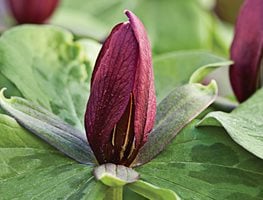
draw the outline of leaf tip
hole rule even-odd
[[[0,100],[6,100],[7,100],[4,94],[4,92],[8,89],[5,87],[1,89],[0,92]],[[0,101],[0,102],[1,102],[2,101]]]
[[[6,87],[3,87],[0,92],[0,95],[3,96],[4,96],[4,91],[8,90],[7,89]]]
[[[208,86],[208,88],[212,88],[215,92],[216,96],[218,95],[218,87],[217,82],[213,79],[212,79]]]

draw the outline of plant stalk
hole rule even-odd
[[[123,200],[123,187],[111,187],[107,193],[107,194],[104,200]]]

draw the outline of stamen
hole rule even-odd
[[[127,160],[131,157],[135,148],[135,138],[134,138],[130,152],[127,158]]]
[[[128,122],[125,136],[124,143],[121,148],[120,157],[121,160],[124,156],[124,153],[127,147],[128,143],[130,130],[132,115],[132,109],[133,105],[132,107],[133,103],[132,94],[131,92],[130,99],[129,111]]]
[[[117,125],[115,125],[113,130],[111,144],[112,142],[112,146],[115,146],[115,141],[116,133],[116,129]]]

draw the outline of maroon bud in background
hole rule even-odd
[[[231,49],[231,59],[235,62],[230,68],[230,78],[232,87],[237,98],[240,102],[244,101],[252,95],[258,88],[262,87],[262,80],[263,76],[262,72],[263,49],[263,0],[246,0],[243,5],[240,11],[237,23],[235,29],[235,34]]]
[[[129,167],[136,157],[139,150],[147,140],[147,136],[153,127],[155,119],[156,109],[156,102],[150,44],[144,27],[140,20],[130,11],[126,11],[129,21],[116,25],[104,43],[97,59],[91,82],[91,92],[85,115],[85,125],[87,137],[93,151],[99,163],[99,164],[110,163],[125,165]]]
[[[18,24],[30,23],[41,24],[46,22],[46,21],[52,14],[55,10],[59,3],[59,0],[7,0],[7,3],[9,6],[12,14],[16,20]]]

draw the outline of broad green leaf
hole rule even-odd
[[[107,163],[99,166],[94,169],[94,174],[95,178],[103,183],[108,186],[113,187],[121,187],[129,183],[132,183],[138,180],[139,178],[139,174],[134,170],[132,168],[126,167],[122,165],[116,165],[111,163]]]
[[[21,93],[21,95],[27,99],[39,104],[60,117],[67,122],[81,130],[83,129],[83,117],[86,103],[89,93],[89,84],[91,67],[87,58],[87,53],[81,43],[74,42],[72,34],[57,27],[49,26],[26,25],[17,27],[5,32],[0,38],[0,71]]]
[[[262,159],[263,159],[263,89],[261,89],[249,99],[245,102],[236,108],[233,112],[229,113],[219,112],[214,112],[210,113],[200,122],[199,126],[220,126],[224,127],[226,131],[227,131],[234,141],[255,155]]]
[[[223,66],[229,64],[229,61],[223,58],[214,55],[209,53],[197,51],[186,51],[184,52],[175,52],[162,55],[155,57],[154,62],[154,66],[155,82],[157,98],[158,102],[159,102],[171,92],[175,87],[188,83],[191,76],[196,70],[200,68],[205,69],[210,69],[210,66],[217,67]],[[198,82],[203,75],[199,77],[196,74]]]
[[[128,185],[129,189],[130,189],[143,196],[150,200],[180,200],[180,197],[175,194],[172,190],[165,189],[157,187],[144,181],[139,180],[135,182]]]
[[[20,124],[33,133],[47,142],[51,145],[65,154],[70,157],[81,163],[88,164],[94,164],[96,161],[92,151],[84,134],[78,130],[67,124],[61,120],[56,116],[43,108],[31,102],[19,97],[13,97],[9,99],[4,98],[3,89],[0,93],[0,105],[3,110],[10,115],[16,119]]]
[[[159,105],[157,109],[157,113],[154,130],[149,134],[147,141],[140,151],[136,161],[136,164],[140,165],[148,162],[154,158],[158,154],[165,149],[165,148],[180,131],[186,125],[190,122],[209,106],[216,99],[217,93],[217,87],[215,82],[211,82],[209,86],[204,86],[200,84],[190,84],[182,86],[177,88],[166,97]]]
[[[263,161],[259,159],[236,144],[222,128],[214,127],[204,127],[196,128],[196,124],[200,121],[195,120],[183,129],[173,141],[165,149],[160,155],[150,162],[135,169],[141,174],[141,179],[159,187],[170,189],[177,193],[183,200],[217,200],[221,199],[234,200],[263,200]]]
[[[25,200],[32,199],[84,199],[97,200],[99,196],[104,195],[107,188],[98,182],[97,183],[92,175],[92,167],[88,165],[79,164],[64,155],[52,147],[21,127],[14,119],[4,115],[0,115],[0,164],[1,168],[0,173],[0,199],[6,200],[13,199]]]
[[[184,129],[168,147],[164,152],[151,162],[141,167],[137,168],[144,180],[159,187],[170,189],[177,192],[182,199],[225,199],[256,200],[262,199],[263,184],[262,161],[245,151],[233,142],[222,129],[216,128],[195,128],[196,124],[195,122]],[[2,199],[58,199],[103,199],[109,189],[102,184],[95,181],[91,174],[92,169],[88,166],[79,164],[63,155],[54,149],[23,129],[11,118],[4,115],[0,115],[0,162],[1,166],[0,181],[0,190]]]
[[[103,200],[110,199],[109,187],[103,184],[99,181],[96,181],[92,174],[93,166],[87,165],[79,164],[65,156],[61,153],[52,147],[21,127],[14,119],[4,115],[0,115],[0,164],[1,168],[0,177],[0,187],[1,199],[5,200],[14,199],[24,200],[29,199],[76,199]],[[142,186],[136,184],[134,190],[143,190],[144,193],[150,190],[150,194],[157,193],[167,192],[171,195],[173,192],[163,189],[144,183]],[[128,182],[133,182],[130,172],[126,178],[128,178]],[[128,199],[130,195],[134,197],[133,193],[130,192],[124,195]],[[124,172],[122,167],[118,173],[122,177]],[[138,174],[135,173],[136,177],[138,178]],[[140,196],[134,196],[142,199]]]

